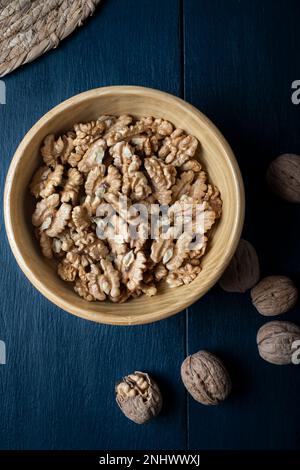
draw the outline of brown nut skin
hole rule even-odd
[[[283,154],[272,161],[267,171],[267,182],[273,192],[283,199],[295,203],[300,203],[300,156],[293,154]]]
[[[223,363],[214,355],[206,351],[200,351],[188,357],[183,361],[181,368],[181,374],[182,380],[187,390],[195,400],[205,405],[216,405],[223,401],[229,394],[231,390],[231,382],[230,377]]]
[[[255,306],[259,313],[265,316],[275,316],[284,313],[293,308],[297,301],[298,295],[297,289],[292,280],[285,276],[268,276],[260,281],[251,291],[251,296],[254,307]]]
[[[162,406],[162,397],[158,386],[154,380],[146,373],[135,371],[135,372],[123,378],[115,387],[116,401],[121,410],[127,418],[138,424],[143,424],[155,417],[160,413]],[[120,394],[120,389],[123,385],[128,386],[128,392],[121,392]],[[138,380],[143,380],[141,388],[134,377],[138,377]],[[130,394],[135,393],[135,396],[127,396],[128,393]],[[145,390],[145,383],[147,387]]]
[[[272,321],[262,326],[257,333],[257,340],[258,350],[261,357],[268,362],[278,365],[292,364],[292,356],[294,351],[292,347],[294,341],[300,340],[300,327],[291,322],[277,321]]]
[[[260,270],[258,257],[255,248],[248,241],[241,239],[234,255],[231,261],[220,280],[220,287],[227,292],[232,292],[243,293],[250,289],[259,281],[260,275]]]

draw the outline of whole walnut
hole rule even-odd
[[[196,401],[206,405],[217,405],[227,397],[231,390],[231,382],[230,377],[223,363],[214,355],[206,351],[200,351],[187,357],[182,364],[181,369],[181,375],[183,383],[188,391]]]
[[[220,280],[220,285],[222,289],[228,292],[234,292],[243,293],[250,289],[259,281],[260,273],[259,260],[255,249],[248,241],[241,239],[234,255],[229,265]]]
[[[293,308],[296,303],[298,296],[298,291],[292,280],[285,276],[270,276],[261,280],[251,291],[251,295],[252,301],[258,312],[265,316],[278,315],[284,313]]]
[[[154,380],[146,373],[136,371],[134,373],[124,377],[116,386],[115,390],[117,403],[126,417],[138,424],[143,424],[159,414],[162,406],[162,397],[158,386]]]
[[[290,202],[300,203],[300,156],[293,154],[285,154],[281,155],[271,162],[267,172],[267,181],[271,189],[280,197]]]
[[[260,356],[265,360],[273,364],[279,365],[283,365],[292,363],[292,356],[294,351],[293,346],[294,341],[300,341],[300,327],[291,322],[279,321],[272,321],[262,326],[259,330],[257,336],[257,343]]]

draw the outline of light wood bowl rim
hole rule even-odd
[[[227,266],[235,251],[240,238],[244,220],[245,208],[245,199],[243,182],[238,164],[232,151],[225,138],[212,122],[201,112],[189,103],[173,95],[155,89],[136,86],[109,86],[90,90],[74,96],[59,104],[49,111],[37,121],[24,137],[15,152],[7,174],[4,193],[4,216],[6,232],[11,249],[20,268],[32,284],[49,300],[62,309],[76,316],[99,323],[118,325],[126,325],[145,324],[164,319],[185,309],[205,294],[218,280]],[[58,113],[77,103],[83,102],[87,99],[111,94],[125,94],[144,95],[152,99],[163,98],[167,101],[171,100],[175,104],[197,117],[215,136],[227,157],[227,164],[230,168],[233,178],[235,200],[233,209],[236,213],[235,220],[230,239],[226,242],[221,260],[218,261],[218,267],[209,280],[204,289],[198,289],[189,301],[182,300],[179,305],[171,304],[167,311],[161,312],[147,312],[140,314],[137,318],[129,315],[112,315],[106,312],[93,313],[89,311],[89,302],[84,310],[70,302],[62,300],[54,291],[49,289],[46,283],[33,274],[29,263],[25,261],[21,253],[11,217],[11,206],[12,202],[11,191],[15,171],[26,147],[35,134],[43,127]],[[117,309],[122,310],[122,305],[130,305],[126,304],[116,304]],[[147,301],[151,304],[151,297]]]

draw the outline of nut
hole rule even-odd
[[[281,155],[271,162],[267,172],[267,181],[271,189],[280,197],[290,202],[300,203],[300,156],[293,154],[285,154]]]
[[[234,255],[229,265],[223,275],[220,281],[220,285],[222,289],[228,292],[234,292],[243,293],[252,288],[259,281],[260,273],[259,260],[255,249],[248,241],[241,239]]]
[[[46,198],[52,194],[56,192],[56,187],[60,185],[62,181],[64,167],[61,165],[56,165],[52,172],[50,168],[43,166],[38,169],[34,176],[30,186],[31,193],[37,198],[41,197]]]
[[[198,143],[197,139],[190,135],[186,135],[182,129],[175,129],[170,136],[166,137],[163,142],[163,145],[159,151],[159,157],[163,158],[166,163],[172,163],[176,168],[181,166],[194,156],[197,149]]]
[[[291,322],[277,321],[272,321],[262,326],[259,330],[257,336],[257,340],[258,350],[261,357],[268,362],[278,365],[283,365],[292,363],[293,347],[293,342],[300,339],[300,327]]]
[[[284,276],[270,276],[261,280],[251,291],[251,295],[252,301],[258,312],[265,316],[278,315],[284,313],[293,308],[296,303],[298,296],[298,291],[292,280]]]
[[[222,362],[215,356],[209,352],[205,351],[200,351],[187,357],[182,364],[181,369],[181,374],[182,380],[186,388],[195,400],[205,405],[214,405],[218,404],[228,396],[231,390],[231,381],[228,373]]]
[[[155,381],[146,373],[136,371],[134,373],[124,377],[116,386],[115,390],[117,403],[126,417],[138,424],[142,424],[147,422],[160,413],[162,405],[162,397],[159,389]]]

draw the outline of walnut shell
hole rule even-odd
[[[215,356],[209,352],[205,351],[200,351],[188,357],[183,361],[181,368],[181,374],[182,380],[186,388],[195,400],[205,405],[214,405],[218,404],[228,396],[231,390],[231,382],[230,377],[223,363]]]
[[[281,155],[271,162],[267,172],[267,181],[271,189],[280,197],[290,202],[300,203],[300,156],[293,154],[285,154]]]
[[[228,292],[234,292],[243,293],[250,289],[259,281],[260,273],[259,260],[255,249],[248,241],[241,239],[234,255],[229,265],[220,280],[220,285],[222,289]]]
[[[154,417],[158,415],[161,410],[162,404],[162,397],[158,386],[154,380],[146,373],[136,371],[134,373],[124,377],[116,386],[115,390],[117,403],[126,417],[138,424],[142,424],[147,422]]]
[[[294,351],[292,347],[294,341],[300,340],[300,327],[291,322],[279,321],[272,321],[262,326],[259,330],[257,336],[257,343],[260,356],[265,360],[273,364],[279,365],[283,365],[292,363],[292,356]]]
[[[270,276],[261,280],[251,291],[251,295],[252,301],[258,312],[265,316],[279,315],[288,311],[295,305],[298,297],[298,291],[292,280],[284,276]]]

